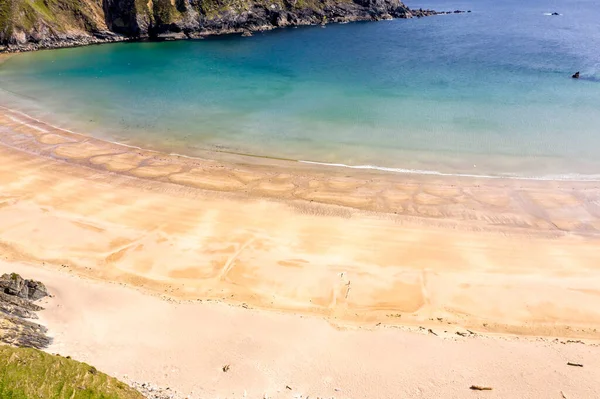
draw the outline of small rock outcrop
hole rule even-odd
[[[12,345],[26,347],[31,347],[39,349],[47,347],[51,343],[51,339],[46,336],[47,331],[46,327],[29,320],[39,318],[35,312],[44,309],[33,302],[43,298],[49,295],[45,286],[41,282],[37,281],[24,279],[19,275],[15,273],[10,274],[5,274],[0,277],[0,342]]]
[[[9,295],[13,295],[23,299],[34,301],[38,300],[49,295],[45,286],[41,282],[37,281],[24,279],[19,275],[15,273],[5,274],[0,277],[0,288],[5,293]]]

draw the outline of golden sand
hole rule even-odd
[[[187,299],[215,299],[254,307],[321,315],[337,325],[361,324],[458,325],[484,332],[596,338],[600,320],[600,188],[597,182],[538,181],[417,176],[319,167],[286,161],[239,158],[234,162],[169,155],[110,143],[59,129],[7,109],[0,109],[0,252],[6,260],[40,263],[92,277],[127,283],[158,294]]]

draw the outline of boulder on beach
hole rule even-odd
[[[43,308],[33,302],[49,295],[45,286],[41,282],[32,280],[24,279],[17,273],[11,273],[0,276],[0,343],[24,347],[43,348],[47,347],[51,342],[51,338],[46,335],[47,328],[29,320],[38,318],[36,312]]]
[[[32,301],[36,301],[49,295],[44,284],[38,281],[23,279],[19,274],[13,273],[8,274],[3,274],[0,278],[0,288],[4,293]]]

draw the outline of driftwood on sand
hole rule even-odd
[[[476,385],[472,385],[470,388],[471,390],[484,391],[491,391],[492,389],[492,387],[480,386]]]

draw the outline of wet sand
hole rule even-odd
[[[373,325],[463,326],[482,332],[569,337],[597,338],[600,325],[600,235],[600,183],[457,178],[440,178],[372,172],[359,173],[282,161],[247,158],[208,160],[168,155],[110,143],[58,129],[6,109],[0,109],[0,247],[5,260],[43,264],[89,277],[126,283],[157,295],[185,299],[211,299],[244,306],[323,316],[336,326]]]
[[[539,397],[596,398],[599,392],[598,333],[600,326],[600,183],[435,177],[327,168],[290,162],[217,154],[198,159],[127,147],[62,130],[0,107],[0,272],[15,272],[44,281],[56,297],[47,300],[41,316],[55,340],[48,350],[91,363],[116,377],[168,386],[193,398],[284,398],[299,397],[390,398]],[[472,384],[492,387],[493,391],[469,391]],[[584,368],[567,366],[566,362],[584,363]]]

